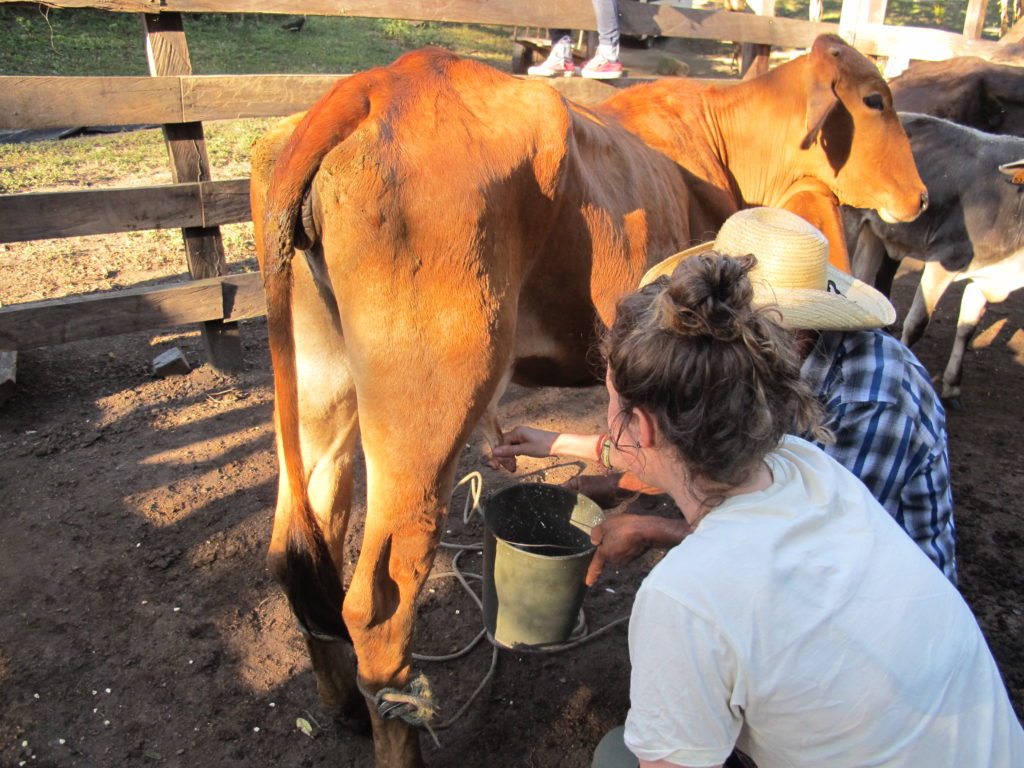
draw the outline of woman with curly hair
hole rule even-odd
[[[718,767],[738,748],[761,768],[1024,766],[1024,736],[984,637],[963,598],[853,474],[795,432],[825,442],[820,405],[800,377],[801,361],[793,339],[762,292],[798,290],[812,312],[861,312],[855,298],[827,291],[824,263],[812,269],[821,283],[810,289],[762,282],[755,257],[731,258],[708,250],[682,260],[675,271],[622,300],[606,342],[609,435],[563,435],[520,427],[509,433],[496,455],[566,455],[598,459],[670,494],[689,532],[654,568],[639,588],[630,621],[631,705],[624,731],[626,761],[618,763],[603,741],[594,765]]]

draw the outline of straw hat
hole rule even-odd
[[[684,258],[709,250],[735,257],[753,254],[758,262],[749,274],[755,290],[754,302],[760,305],[777,304],[786,325],[796,329],[823,330],[860,330],[884,327],[895,322],[896,312],[889,300],[878,291],[828,263],[828,241],[820,231],[795,214],[781,209],[762,207],[741,210],[726,220],[715,240],[678,253],[654,266],[644,275],[639,287],[643,287],[663,275],[670,275]]]

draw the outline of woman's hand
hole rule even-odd
[[[528,456],[538,458],[544,458],[552,455],[553,444],[560,433],[523,426],[517,426],[509,432],[503,435],[501,444],[494,447],[492,453],[495,458],[508,458],[518,456]]]
[[[595,461],[600,436],[553,432],[525,426],[517,426],[503,436],[501,443],[492,449],[492,458],[503,465],[517,456],[527,456],[537,458],[556,456]]]

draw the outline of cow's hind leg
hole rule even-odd
[[[362,326],[367,313],[353,319],[354,333],[345,325],[351,351],[357,339],[361,349],[351,352],[359,394],[359,422],[367,476],[367,514],[359,557],[344,605],[344,616],[357,653],[359,678],[371,702],[377,768],[414,768],[422,763],[417,726],[427,715],[413,706],[397,706],[378,698],[382,691],[413,693],[412,642],[415,602],[434,561],[459,455],[507,369],[511,346],[511,321],[483,316],[473,302],[429,295],[429,286],[412,295],[393,298],[394,305],[410,309],[394,313],[390,323]],[[417,307],[417,301],[435,301],[431,311]],[[484,289],[475,287],[468,295],[486,296]]]
[[[300,266],[295,272],[294,326],[301,450],[310,507],[315,523],[311,532],[302,520],[302,501],[293,497],[286,464],[280,455],[279,492],[268,563],[286,593],[308,647],[322,703],[329,712],[348,720],[367,722],[366,708],[355,682],[355,666],[351,640],[342,618],[344,545],[353,491],[353,463],[358,427],[355,393],[337,315],[331,296],[315,288],[309,272]]]

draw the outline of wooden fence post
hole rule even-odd
[[[988,0],[969,0],[963,32],[964,37],[972,39],[978,39],[982,37]]]
[[[192,75],[192,71],[181,13],[168,13],[144,14],[143,23],[146,36],[147,57],[150,74],[156,76]],[[166,123],[163,127],[174,183],[209,181],[211,177],[201,122]],[[190,275],[195,280],[227,274],[226,260],[219,227],[195,226],[182,229]],[[218,370],[229,373],[241,371],[243,362],[240,338],[237,324],[218,321],[208,321],[202,324],[202,332],[209,362]]]
[[[741,50],[741,66],[740,70],[742,79],[746,80],[762,75],[769,70],[770,64],[771,46],[767,45],[744,43]],[[756,14],[775,17],[775,0],[750,0],[750,4]]]

